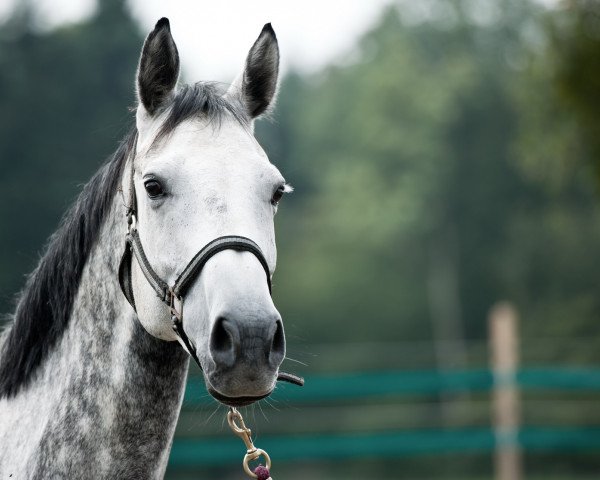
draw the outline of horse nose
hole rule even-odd
[[[282,322],[278,316],[261,320],[239,318],[239,316],[227,314],[218,317],[213,326],[210,338],[210,352],[217,369],[228,369],[234,367],[237,363],[241,363],[256,367],[262,367],[266,366],[275,369],[281,364],[285,355],[285,337]]]

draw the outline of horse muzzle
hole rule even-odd
[[[274,388],[280,366],[285,356],[285,337],[281,319],[276,312],[270,315],[263,315],[259,318],[247,318],[231,313],[219,315],[213,323],[209,341],[209,360],[204,368],[209,393],[219,401],[230,406],[242,406],[267,397]]]

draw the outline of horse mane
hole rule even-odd
[[[59,227],[49,240],[44,253],[35,269],[28,277],[17,304],[12,323],[3,336],[4,341],[0,347],[0,398],[13,396],[30,381],[36,371],[67,329],[75,297],[78,291],[83,269],[105,219],[111,208],[114,196],[118,190],[124,167],[136,141],[136,130],[134,127],[124,138],[116,151],[84,187],[74,204],[61,220]],[[166,115],[157,139],[168,135],[182,122],[195,116],[201,116],[210,122],[219,124],[224,115],[229,115],[243,125],[247,125],[248,119],[240,106],[229,102],[221,94],[214,84],[200,82],[180,88],[166,108]]]

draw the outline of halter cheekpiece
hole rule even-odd
[[[185,296],[192,283],[200,274],[207,261],[216,254],[224,250],[247,251],[253,254],[258,260],[265,271],[269,292],[271,292],[271,276],[267,261],[258,245],[250,239],[242,236],[234,235],[223,236],[215,239],[206,244],[189,262],[171,287],[163,280],[152,267],[144,251],[137,228],[137,202],[134,181],[134,165],[138,137],[137,132],[134,141],[133,152],[130,159],[131,165],[129,199],[126,212],[128,228],[125,249],[119,267],[118,276],[121,289],[124,295],[135,311],[136,309],[131,276],[132,258],[135,257],[146,279],[163,303],[168,306],[171,317],[172,327],[198,365],[202,369],[195,347],[185,332],[183,326],[183,305]],[[304,381],[301,377],[281,371],[278,376],[278,380],[303,385]]]

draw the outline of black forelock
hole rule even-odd
[[[114,196],[118,190],[124,167],[136,141],[136,130],[132,129],[106,164],[98,171],[84,188],[73,206],[64,216],[57,231],[50,237],[45,251],[37,267],[29,276],[19,298],[16,310],[3,343],[0,347],[0,398],[14,395],[31,380],[35,372],[67,328],[85,264],[105,219],[110,210]],[[243,125],[248,125],[248,120],[243,108],[227,101],[213,83],[197,83],[180,88],[167,107],[166,117],[157,137],[161,138],[173,132],[176,127],[186,120],[196,116],[205,118],[210,123],[218,125],[227,114]]]
[[[209,123],[219,125],[225,116],[230,116],[243,126],[249,125],[250,121],[245,110],[241,104],[231,102],[224,96],[219,84],[212,82],[198,82],[194,84],[182,86],[174,95],[173,99],[165,106],[166,117],[157,136],[157,141],[174,131],[176,127],[186,120],[196,117],[202,117]]]

